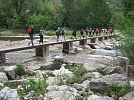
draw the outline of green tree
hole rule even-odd
[[[134,0],[122,0],[122,4],[124,5],[124,13],[126,16],[127,12],[132,11],[134,11]]]
[[[75,2],[72,9],[71,10],[70,16],[69,17],[69,21],[70,27],[84,28],[88,26],[89,27],[94,27],[94,28],[98,27],[100,28],[112,26],[111,25],[110,21],[111,23],[112,14],[110,10],[108,5],[107,4],[104,0],[83,0],[85,1],[81,0],[75,0]]]
[[[119,48],[122,52],[123,56],[128,57],[130,60],[130,64],[134,64],[134,33],[133,35],[134,29],[134,12],[128,12],[128,14],[127,14],[123,24],[123,29],[121,37],[120,35],[120,39],[119,46],[116,48]]]

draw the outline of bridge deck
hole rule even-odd
[[[0,49],[0,53],[8,53],[8,52],[21,51],[21,50],[26,50],[27,49],[39,48],[39,47],[43,47],[47,45],[56,45],[56,44],[63,44],[63,43],[68,43],[68,42],[76,42],[76,41],[82,41],[82,40],[94,39],[94,38],[105,37],[105,36],[88,37],[88,38],[84,38],[84,39],[76,39],[76,40],[62,41],[62,42],[51,42],[51,43],[39,44],[39,45],[34,45],[34,46],[22,46],[22,47],[5,48],[5,49]],[[95,44],[95,43],[91,43],[91,44]],[[109,36],[109,35],[108,35]],[[111,36],[112,36],[112,35]],[[90,43],[89,43],[90,44]]]

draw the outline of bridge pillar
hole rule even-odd
[[[108,40],[108,36],[104,36],[104,40]]]
[[[69,51],[73,50],[73,42],[64,42],[63,45],[63,50],[68,50]]]
[[[83,39],[79,41],[79,45],[86,45],[87,43],[87,39]]]
[[[6,64],[5,53],[0,53],[0,66],[5,65]]]
[[[36,54],[36,56],[41,56],[42,57],[49,56],[49,45],[44,45],[46,46],[42,47],[35,48]]]
[[[95,43],[96,42],[96,38],[94,37],[93,36],[90,40],[90,43]]]
[[[104,40],[103,35],[102,37],[98,37],[98,41],[103,41]]]
[[[112,37],[110,34],[108,38],[111,39]]]

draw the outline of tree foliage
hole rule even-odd
[[[39,30],[40,27],[44,27],[46,29],[55,29],[59,26],[61,27],[65,26],[69,28],[77,27],[78,28],[92,27],[96,28],[97,27],[103,28],[101,27],[109,27],[113,25],[111,22],[112,22],[112,13],[110,10],[108,5],[105,0],[60,0],[9,0],[11,1],[0,0],[0,19],[0,26],[10,29],[16,29],[21,28],[25,29],[29,27],[29,26],[33,24],[35,26],[36,30]]]

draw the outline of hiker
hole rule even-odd
[[[63,40],[63,37],[66,42],[66,30],[64,26],[62,29],[62,33],[61,34]]]
[[[113,31],[111,27],[110,27],[108,31],[111,35]]]
[[[59,41],[60,33],[60,27],[58,27],[56,31],[57,41],[58,42]]]
[[[33,47],[34,43],[33,45],[34,35],[34,26],[33,25],[28,29],[28,33],[30,37],[30,42],[28,43],[29,47],[31,42]]]
[[[91,34],[92,32],[92,28],[90,28],[89,31],[89,36],[93,35]]]
[[[43,43],[44,31],[44,30],[43,26],[40,30],[39,37],[40,35],[39,45],[42,41],[42,45]]]
[[[88,33],[89,31],[88,26],[85,30],[86,34],[86,39],[88,37]]]
[[[83,27],[80,31],[80,39],[83,38],[84,40],[84,31]]]
[[[95,31],[96,32],[96,36],[98,36],[99,30],[97,27]]]
[[[73,38],[74,40],[74,38],[77,39],[76,36],[76,32],[77,32],[76,28],[74,29],[72,34]]]

